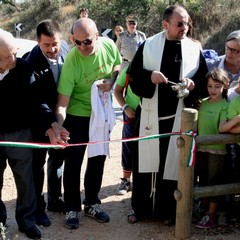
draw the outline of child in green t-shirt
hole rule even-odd
[[[126,72],[128,67],[125,67],[121,73],[118,77],[115,87],[114,92],[115,97],[119,104],[122,108],[123,112],[123,120],[122,139],[133,137],[134,131],[134,125],[135,111],[140,102],[140,98],[132,92],[130,85],[128,83],[128,76]],[[132,142],[122,142],[122,160],[121,162],[123,170],[123,177],[121,178],[121,182],[118,187],[117,192],[118,195],[123,195],[127,193],[131,189],[131,185],[130,180],[132,169]]]
[[[227,119],[227,111],[229,103],[227,101],[227,92],[229,81],[227,73],[222,69],[213,68],[206,76],[208,93],[209,93],[209,97],[203,99],[199,110],[198,123],[198,135],[201,136],[219,134],[219,129],[223,123],[225,123]],[[195,170],[196,170],[195,174],[198,179],[198,185],[203,186],[223,184],[224,178],[226,158],[226,146],[222,144],[215,145],[199,146],[197,154],[197,160]],[[216,212],[218,205],[219,197],[210,197],[201,200],[205,203],[207,213],[202,217],[200,221],[196,223],[196,228],[206,229],[215,227],[217,225],[216,216]]]

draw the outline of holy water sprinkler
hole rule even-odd
[[[187,83],[188,82],[184,81],[177,83],[171,81],[167,81],[172,84],[173,84],[172,89],[178,93],[177,97],[180,98],[184,98],[188,96],[189,94],[189,90],[187,88]]]

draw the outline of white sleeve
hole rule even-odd
[[[240,96],[235,90],[237,88],[230,88],[232,89],[228,89],[228,101],[230,101],[235,98],[235,97]]]

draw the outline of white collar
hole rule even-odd
[[[9,73],[9,69],[6,69],[4,73],[0,73],[0,81],[3,80],[4,77]]]

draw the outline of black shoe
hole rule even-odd
[[[26,234],[27,237],[31,239],[41,239],[41,233],[36,226],[34,226],[26,230],[21,228],[19,228],[19,231]]]
[[[55,212],[64,213],[64,214],[66,213],[65,209],[65,205],[63,201],[60,199],[56,200],[58,201],[53,201],[48,203],[48,208],[47,206],[48,211]]]
[[[92,217],[97,221],[101,223],[105,223],[110,221],[109,217],[102,209],[99,204],[93,204],[95,205],[85,206],[84,209],[84,215],[87,216]]]
[[[51,222],[45,212],[40,212],[42,213],[37,213],[35,214],[35,218],[36,224],[40,226],[47,227],[51,225]]]
[[[163,220],[165,221],[163,222],[165,226],[169,226],[170,227],[175,225],[175,219],[171,218],[167,218]]]
[[[7,216],[6,207],[2,200],[0,198],[0,222],[4,225],[2,226],[6,226],[6,222]]]

